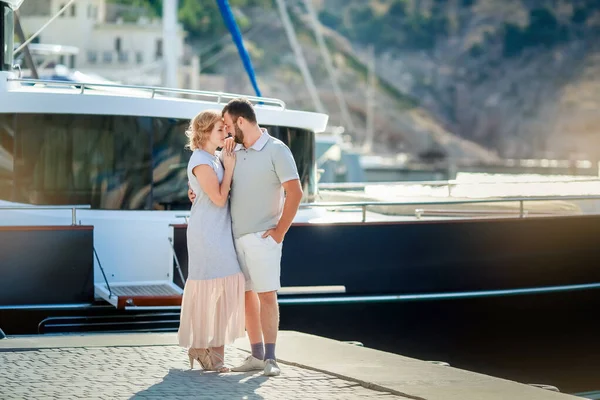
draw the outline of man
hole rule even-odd
[[[280,287],[280,265],[283,240],[296,214],[303,194],[295,162],[289,148],[281,141],[272,137],[258,125],[252,104],[246,99],[238,98],[230,101],[222,112],[227,131],[234,136],[236,161],[230,197],[233,233],[239,262],[246,279],[245,309],[246,329],[252,348],[252,354],[239,366],[231,371],[242,372],[263,369],[266,376],[276,376],[281,373],[276,361],[275,350],[279,320],[277,291]],[[192,201],[195,196],[190,189],[189,196]]]

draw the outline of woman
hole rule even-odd
[[[182,303],[180,326],[178,336],[180,346],[188,348],[188,355],[192,369],[194,359],[198,361],[204,370],[224,372],[230,371],[224,365],[224,346],[245,335],[244,324],[244,288],[245,280],[237,259],[233,241],[229,208],[229,194],[235,163],[235,154],[224,151],[222,155],[223,163],[215,153],[218,147],[223,147],[226,134],[220,112],[216,111],[203,111],[192,120],[186,134],[189,140],[187,147],[193,151],[187,167],[188,180],[192,189],[197,195],[193,203],[187,229],[188,263],[188,278],[185,285]]]

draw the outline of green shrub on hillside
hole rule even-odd
[[[445,2],[437,0],[430,9],[426,10],[413,9],[409,7],[406,0],[393,0],[389,6],[388,11],[381,15],[376,14],[370,2],[358,2],[352,3],[339,14],[323,9],[320,14],[320,19],[323,24],[337,31],[355,42],[363,44],[374,44],[377,50],[382,50],[389,48],[424,49],[431,49],[440,35],[445,35],[448,30],[449,21],[445,11]]]
[[[529,16],[529,24],[525,29],[510,23],[504,23],[504,55],[507,57],[512,57],[520,54],[525,49],[539,46],[548,47],[564,42],[568,39],[568,28],[564,25],[560,24],[552,12],[546,8],[538,8],[530,11]]]

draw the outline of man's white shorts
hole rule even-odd
[[[246,291],[251,290],[260,293],[280,290],[280,270],[282,250],[282,243],[277,243],[270,235],[266,238],[262,238],[263,232],[250,233],[235,239],[235,245],[237,254],[241,269],[245,276],[246,282],[245,287]]]

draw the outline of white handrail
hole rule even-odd
[[[600,200],[600,195],[590,195],[588,196],[552,196],[530,197],[499,198],[487,199],[449,200],[437,201],[398,202],[371,201],[359,202],[333,202],[311,203],[304,203],[300,204],[300,209],[323,208],[360,208],[362,212],[362,218],[361,222],[366,222],[366,215],[367,207],[378,206],[411,206],[436,205],[482,204],[519,202],[519,218],[523,218],[528,214],[524,207],[524,202],[543,201],[562,201],[585,200]],[[415,209],[415,214],[418,220],[423,210]]]
[[[336,190],[356,190],[363,189],[367,186],[448,186],[459,186],[482,185],[517,184],[572,183],[600,182],[600,177],[583,177],[579,179],[567,178],[548,180],[514,181],[468,181],[446,180],[420,181],[400,181],[378,182],[348,182],[326,183],[318,183],[319,189]]]
[[[509,197],[485,199],[446,200],[427,201],[401,202],[372,201],[356,202],[330,202],[308,203],[301,203],[300,208],[325,207],[344,207],[379,206],[431,205],[450,204],[466,204],[489,203],[524,202],[533,201],[541,201],[596,200],[600,200],[600,195],[588,195],[568,196],[549,196],[527,197]]]
[[[527,214],[524,205],[527,202],[542,201],[564,201],[587,200],[600,200],[600,195],[590,195],[588,196],[550,196],[483,199],[452,200],[436,201],[396,202],[373,201],[357,202],[334,202],[304,203],[300,204],[299,209],[324,208],[360,208],[362,212],[362,222],[366,222],[366,215],[367,207],[380,206],[408,206],[441,205],[478,204],[502,203],[519,202],[519,217],[524,218]],[[76,226],[76,210],[81,209],[90,209],[90,205],[76,206],[33,206],[14,206],[6,207],[0,206],[0,211],[7,210],[49,210],[70,209],[72,213],[72,224]],[[415,209],[415,214],[417,218],[426,210]],[[185,218],[187,223],[188,215],[177,215],[176,218]]]
[[[91,205],[71,206],[59,206],[61,205],[53,206],[39,206],[31,205],[29,206],[0,206],[0,211],[29,210],[71,210],[71,219],[72,219],[71,223],[73,226],[77,225],[76,210],[81,209],[91,209]]]
[[[231,93],[210,91],[205,91],[186,89],[169,88],[149,86],[126,85],[115,83],[93,83],[32,79],[10,78],[8,82],[17,82],[26,84],[41,85],[62,86],[68,88],[78,88],[79,94],[86,94],[86,89],[90,90],[101,88],[124,89],[132,89],[145,92],[149,92],[149,98],[156,98],[156,94],[160,93],[169,94],[182,94],[200,97],[214,98],[217,104],[222,104],[232,99],[242,97],[247,99],[252,102],[260,105],[275,106],[283,110],[287,109],[284,101],[279,99],[263,97],[244,95]]]
[[[547,184],[566,183],[572,184],[596,182],[600,183],[600,178],[596,177],[586,177],[579,179],[567,178],[548,180],[516,181],[499,181],[495,182],[489,181],[468,181],[446,180],[424,181],[402,181],[380,182],[350,182],[328,183],[318,183],[318,190],[343,191],[355,191],[364,190],[367,186],[372,187],[383,187],[427,186],[436,187],[446,187],[448,192],[448,196],[452,196],[452,189],[462,186],[503,185]]]

